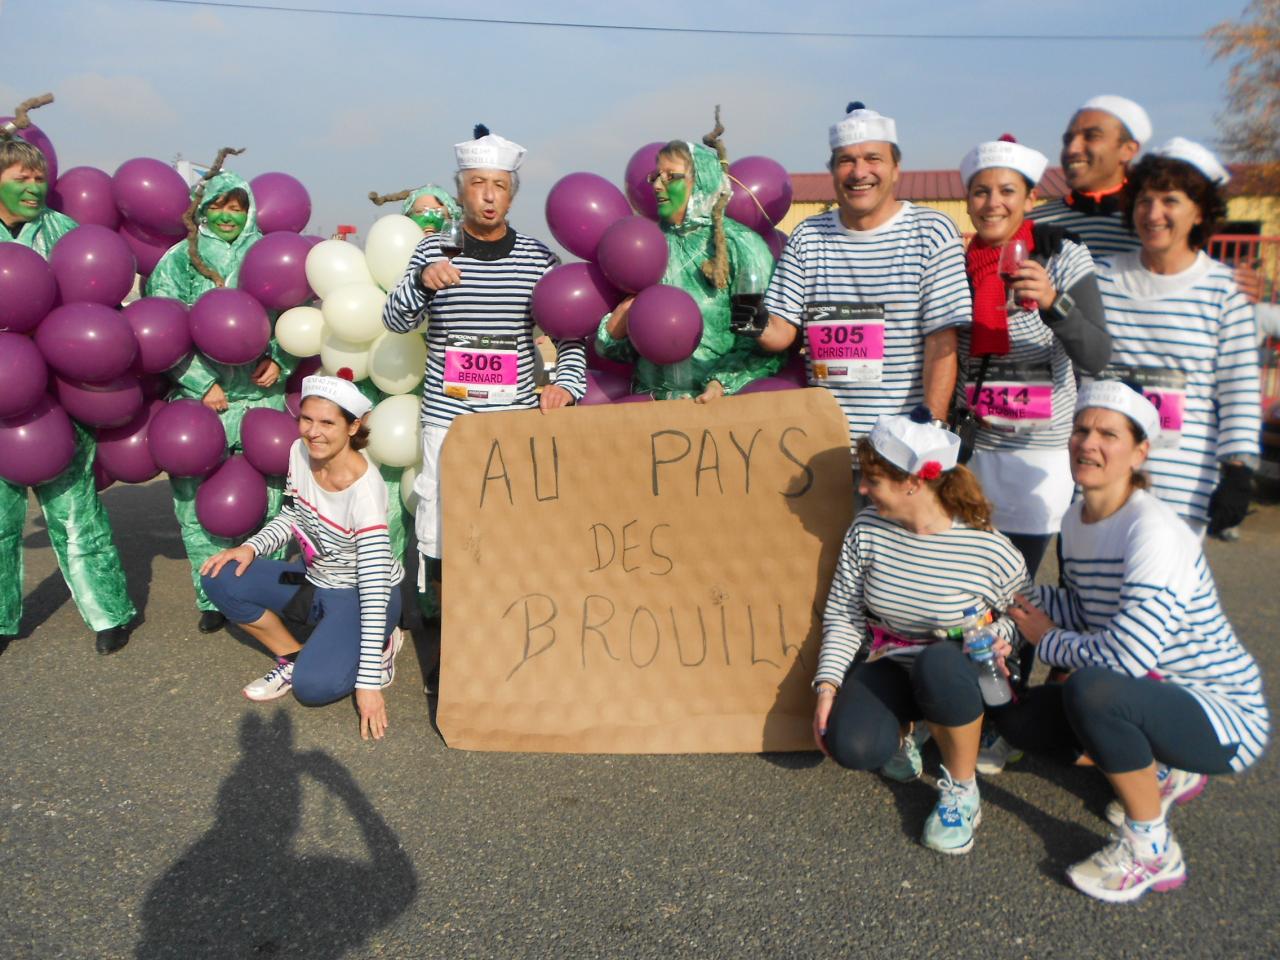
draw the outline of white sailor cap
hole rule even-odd
[[[868,437],[870,444],[880,456],[903,471],[930,480],[957,466],[961,442],[957,434],[932,424],[932,414],[925,407],[920,407],[910,415],[880,415]]]
[[[1146,111],[1137,103],[1126,98],[1114,95],[1102,95],[1091,98],[1078,108],[1077,113],[1084,110],[1099,110],[1111,114],[1121,121],[1135,140],[1141,145],[1149,141],[1153,131],[1152,124]]]
[[[526,154],[526,149],[522,146],[498,135],[493,134],[483,125],[476,125],[474,132],[475,139],[453,145],[458,169],[490,169],[511,172],[518,170]]]
[[[835,150],[841,147],[868,141],[884,141],[898,145],[895,120],[865,107],[859,100],[849,103],[846,112],[846,116],[830,127],[829,134],[830,149]]]
[[[1078,393],[1075,409],[1076,414],[1087,408],[1104,408],[1123,414],[1136,424],[1147,439],[1154,439],[1160,432],[1160,415],[1154,405],[1141,393],[1126,383],[1118,380],[1096,380],[1082,387]]]
[[[962,181],[966,186],[977,172],[990,168],[1009,168],[1024,176],[1033,186],[1038,183],[1048,165],[1048,158],[1039,152],[1016,142],[1011,135],[1005,134],[999,140],[982,143],[970,150],[961,162],[960,169]]]
[[[302,400],[313,395],[330,401],[356,418],[363,418],[372,409],[373,403],[350,381],[339,377],[319,375],[311,375],[303,379],[301,390]]]
[[[1212,183],[1221,186],[1229,182],[1230,176],[1225,167],[1211,150],[1200,144],[1182,137],[1175,137],[1151,152],[1157,155],[1186,162],[1204,174]]]

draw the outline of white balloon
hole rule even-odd
[[[382,323],[382,313],[387,294],[373,282],[349,283],[330,291],[324,298],[320,308],[327,328],[341,338],[355,342],[371,342],[381,335],[385,329]]]
[[[327,298],[332,291],[343,285],[355,283],[374,283],[362,250],[354,244],[346,241],[329,239],[316,244],[308,253],[305,265],[307,279],[312,289],[320,299]]]
[[[387,332],[373,342],[369,351],[370,361],[369,366],[370,378],[379,389],[388,394],[395,395],[408,393],[423,379],[427,354],[425,339],[418,333],[402,334]]]
[[[399,492],[401,501],[408,512],[416,515],[418,500],[414,487],[420,468],[420,463],[403,468],[400,480]]]
[[[408,217],[401,214],[389,214],[377,220],[369,230],[365,246],[365,258],[369,269],[375,281],[385,290],[389,291],[398,284],[418,243],[424,239],[422,229]]]
[[[411,393],[389,397],[378,404],[369,415],[367,422],[370,430],[369,452],[379,463],[395,467],[407,467],[420,461],[421,453],[419,423],[419,398]]]
[[[369,374],[369,342],[353,342],[340,337],[330,332],[324,336],[320,352],[322,368],[328,375],[339,376],[339,371],[345,368],[351,371],[352,379],[356,381],[366,379]]]
[[[299,357],[309,357],[320,353],[324,336],[326,332],[322,314],[318,308],[310,306],[298,306],[285,311],[276,321],[274,335],[281,346],[292,355]]]

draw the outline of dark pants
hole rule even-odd
[[[299,701],[308,705],[321,705],[349,695],[355,686],[360,650],[360,602],[357,587],[340,589],[317,588],[305,620],[315,628],[296,660],[292,683],[293,692]],[[236,624],[253,624],[268,610],[281,614],[301,588],[299,584],[280,583],[281,573],[304,573],[302,561],[285,562],[259,558],[237,578],[235,563],[226,564],[216,577],[203,576],[203,585],[208,596],[222,613]],[[399,621],[401,602],[400,592],[397,585],[391,589],[385,625],[384,644]]]
[[[1208,774],[1228,773],[1237,745],[1222,746],[1203,707],[1191,694],[1173,684],[1150,678],[1134,678],[1103,667],[1088,667],[1073,672],[1064,683],[1032,687],[1017,703],[992,712],[1001,734],[1015,747],[1072,762],[1086,752],[1104,773],[1120,774],[1144,769],[1155,760],[1177,769]]]
[[[831,712],[825,742],[834,760],[844,767],[861,770],[881,768],[899,748],[901,726],[921,718],[944,727],[960,727],[979,718],[984,709],[975,671],[958,644],[944,640],[929,646],[914,659],[909,668],[887,658],[855,664],[846,675]]]
[[[1029,581],[1034,582],[1037,573],[1053,534],[1037,535],[1008,533],[1001,531],[1022,555],[1027,568]]]

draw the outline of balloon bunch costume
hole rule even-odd
[[[702,263],[715,255],[712,211],[721,195],[730,191],[730,183],[716,153],[702,144],[688,144],[693,160],[693,186],[682,223],[660,222],[670,251],[662,283],[680,288],[694,298],[703,317],[703,334],[691,358],[676,364],[658,365],[640,356],[628,339],[609,336],[606,316],[597,330],[596,349],[607,359],[635,364],[632,391],[651,394],[659,400],[701,395],[711,381],[719,381],[727,395],[734,393],[754,380],[773,375],[781,368],[784,356],[760,351],[754,338],[738,336],[730,330],[731,293],[735,279],[742,270],[753,270],[766,286],[773,270],[773,258],[766,243],[756,232],[725,216],[723,223],[730,267],[729,287],[720,290],[703,273]]]
[[[78,609],[89,628],[99,633],[127,625],[138,613],[128,595],[124,573],[108,516],[97,494],[93,467],[96,445],[92,434],[73,420],[77,450],[71,462],[58,476],[33,488],[43,512],[55,556]],[[22,534],[27,508],[27,488],[0,479],[0,637],[17,635],[21,617],[24,570]],[[0,242],[18,242],[47,258],[55,243],[78,224],[64,215],[45,208],[21,227],[15,238],[8,229],[0,229]],[[112,652],[124,643],[105,648],[101,652]]]
[[[229,451],[240,446],[240,424],[250,408],[263,407],[284,411],[287,380],[298,360],[282,349],[273,337],[269,347],[269,357],[281,370],[273,386],[262,387],[252,381],[255,364],[229,365],[217,362],[197,351],[169,372],[177,387],[169,399],[191,398],[200,402],[215,384],[224,390],[228,406],[221,414]],[[198,253],[207,265],[224,277],[226,287],[236,287],[240,268],[249,249],[263,236],[257,226],[254,200],[249,184],[233,172],[223,171],[207,181],[199,212]],[[205,560],[233,543],[207,532],[196,517],[196,493],[202,481],[199,477],[171,477],[174,506],[190,565],[199,609],[212,612],[216,608],[203,591],[199,570]],[[196,270],[189,255],[186,239],[172,247],[157,265],[147,284],[147,296],[173,297],[190,305],[216,284]],[[206,224],[210,204],[236,188],[244,191],[249,200],[246,223],[240,233],[229,242],[215,235]],[[268,478],[267,520],[279,511],[284,487],[279,478]]]

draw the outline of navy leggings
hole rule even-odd
[[[877,769],[885,765],[899,747],[901,726],[921,718],[945,727],[958,727],[970,723],[983,715],[983,704],[974,668],[957,643],[942,641],[931,645],[915,657],[909,668],[888,658],[855,664],[848,672],[832,706],[825,742],[835,762],[850,769]]]
[[[1073,672],[1064,683],[1039,686],[1028,690],[1017,703],[992,712],[1001,733],[1013,746],[1071,762],[1086,752],[1104,773],[1126,773],[1146,768],[1155,760],[1177,769],[1206,774],[1227,774],[1238,745],[1221,744],[1202,705],[1189,693],[1174,684],[1150,678],[1135,678],[1104,667],[1089,667]]]
[[[306,705],[322,705],[349,695],[354,688],[359,660],[361,631],[359,594],[356,587],[337,589],[316,587],[306,622],[316,627],[296,659],[291,687],[297,699]],[[281,614],[301,588],[298,584],[280,583],[282,573],[302,574],[306,571],[301,561],[286,562],[258,558],[237,578],[235,562],[226,564],[216,577],[204,576],[202,580],[206,594],[227,618],[236,624],[253,624],[268,610]],[[389,638],[400,617],[401,598],[399,588],[392,586],[385,625],[385,638]]]

